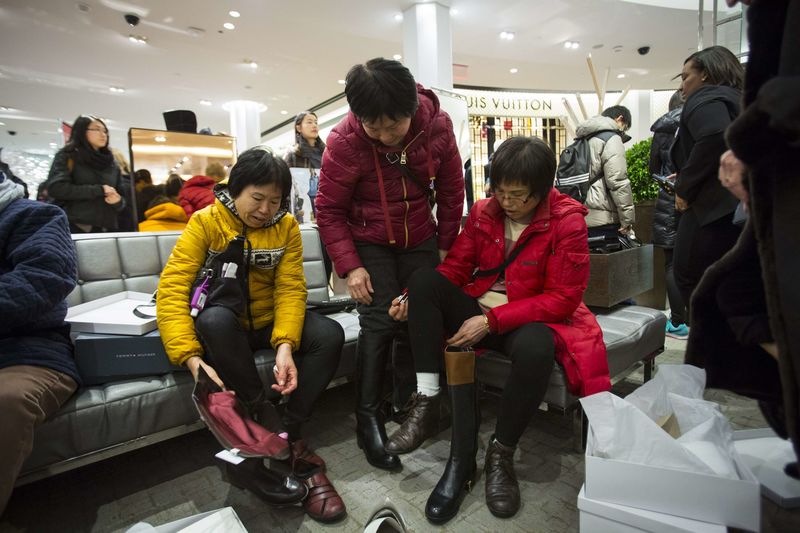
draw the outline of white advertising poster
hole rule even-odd
[[[290,168],[292,179],[292,191],[290,197],[290,205],[291,212],[300,224],[315,222],[315,214],[314,201],[316,197],[319,180],[318,169],[308,168]]]

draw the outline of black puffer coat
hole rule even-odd
[[[654,134],[651,149],[649,168],[650,173],[662,176],[668,176],[674,173],[675,169],[669,154],[680,121],[681,107],[667,113],[661,117],[651,126],[651,130]],[[653,224],[653,245],[664,248],[673,248],[675,241],[680,213],[675,210],[675,196],[661,188],[656,201]]]
[[[62,149],[55,155],[48,178],[48,192],[64,210],[71,224],[84,224],[112,231],[118,230],[118,213],[124,209],[125,203],[121,181],[121,173],[117,164],[112,160],[106,168],[99,170],[83,163]],[[103,185],[114,187],[123,198],[119,203],[111,205],[105,202]]]

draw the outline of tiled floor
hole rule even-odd
[[[348,519],[335,525],[321,525],[306,517],[300,508],[273,509],[264,505],[258,499],[223,482],[212,457],[220,448],[207,431],[200,431],[17,489],[0,523],[0,532],[103,532],[122,531],[139,520],[155,525],[223,506],[232,505],[250,532],[275,531],[360,531],[376,506],[388,496],[404,514],[412,532],[439,531],[425,520],[422,510],[429,494],[441,474],[449,451],[449,430],[403,459],[404,469],[398,473],[388,473],[370,468],[354,441],[353,386],[347,385],[330,390],[323,396],[312,424],[316,431],[309,440],[327,461],[330,476],[348,507]],[[475,490],[465,498],[459,515],[442,529],[446,531],[565,532],[578,530],[577,496],[584,474],[583,456],[573,450],[571,418],[539,411],[521,441],[516,459],[524,506],[515,518],[504,520],[493,517],[485,506],[482,476]],[[720,403],[736,429],[766,426],[753,401],[719,391],[710,391],[708,397]],[[800,510],[785,511],[763,500],[763,532],[800,531]],[[486,441],[494,429],[496,400],[487,397],[482,403],[481,449],[477,458],[481,467]],[[660,362],[681,362],[684,342],[667,338],[667,352],[658,357]],[[641,374],[634,374],[614,388],[614,392],[624,396],[641,382]]]

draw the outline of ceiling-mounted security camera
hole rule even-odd
[[[13,130],[9,130],[8,129],[7,134],[11,136],[15,136],[17,133],[17,131]]]
[[[140,21],[140,17],[135,14],[129,13],[124,15],[124,18],[127,23],[132,27],[134,27],[138,25]]]
[[[650,46],[642,46],[637,49],[637,52],[641,55],[647,55],[650,51]]]

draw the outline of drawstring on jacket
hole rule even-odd
[[[376,147],[372,145],[374,160],[378,182],[379,192],[382,210],[384,215],[384,219],[386,227],[389,244],[395,244],[396,242],[388,210],[388,203],[384,187],[383,176]]]

